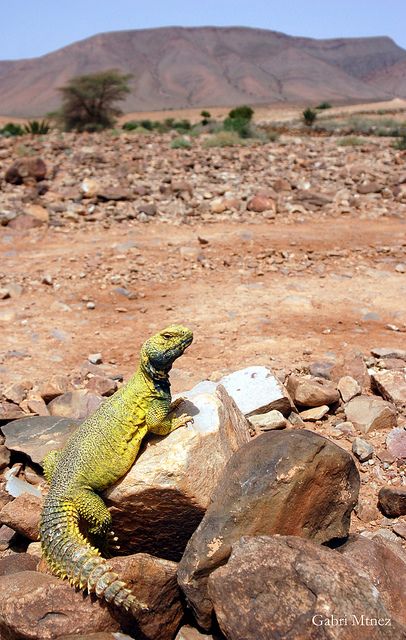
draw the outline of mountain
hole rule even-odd
[[[406,97],[406,52],[388,37],[348,38],[321,40],[291,36],[273,31],[240,27],[165,27],[160,29],[137,30],[103,33],[75,43],[41,57],[12,61],[0,61],[0,113],[17,116],[38,116],[58,107],[60,98],[57,88],[63,85],[73,76],[114,68],[133,75],[132,92],[123,104],[124,112],[202,106],[226,106],[246,103],[253,104],[288,103],[305,104],[324,100],[344,103]]]

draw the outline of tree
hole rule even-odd
[[[63,98],[61,113],[61,117],[66,130],[92,131],[113,127],[116,117],[122,113],[116,106],[117,102],[123,100],[130,91],[128,84],[131,74],[123,74],[113,69],[92,74],[74,77],[65,86],[60,88]]]

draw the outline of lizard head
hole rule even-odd
[[[163,372],[167,372],[171,369],[173,362],[183,354],[185,350],[193,341],[193,334],[191,330],[181,325],[170,325],[147,340],[144,344],[141,350],[141,360],[144,365],[152,366],[153,370]]]

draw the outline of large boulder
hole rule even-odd
[[[73,589],[67,582],[53,576],[31,571],[25,571],[20,573],[0,577],[0,637],[9,640],[51,640],[62,635],[74,634],[82,634],[98,631],[118,631],[120,627],[119,622],[113,618],[108,608],[101,606],[99,601],[92,597],[84,595],[81,591]]]
[[[189,542],[179,567],[178,576],[179,582],[201,626],[208,629],[211,621],[212,605],[207,593],[207,580],[210,573],[227,561],[233,544],[243,535],[270,535],[275,533],[307,537],[321,543],[348,535],[351,512],[357,502],[359,487],[359,475],[352,456],[329,440],[307,430],[293,431],[266,432],[244,446],[234,455],[225,468],[204,518]]]
[[[221,384],[213,393],[198,393],[188,396],[188,400],[179,406],[178,413],[187,413],[193,416],[194,423],[178,429],[164,438],[152,437],[128,474],[105,492],[104,496],[111,507],[115,531],[119,538],[121,548],[128,553],[142,551],[168,559],[179,560],[190,537],[198,525],[209,504],[211,495],[230,456],[249,440],[249,425]]]
[[[284,638],[291,640],[401,640],[406,630],[393,619],[385,607],[379,592],[369,579],[359,574],[344,557],[335,551],[319,546],[312,541],[290,536],[256,537],[244,537],[233,545],[231,556],[226,564],[211,574],[208,587],[219,625],[228,640],[278,640]]]

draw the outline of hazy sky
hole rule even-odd
[[[13,0],[0,0],[0,59],[12,59],[42,55],[76,41],[101,32],[128,29],[138,29],[172,25],[188,26],[211,25],[251,26],[280,31],[288,34],[320,38],[384,35],[389,36],[406,49],[406,0]]]

